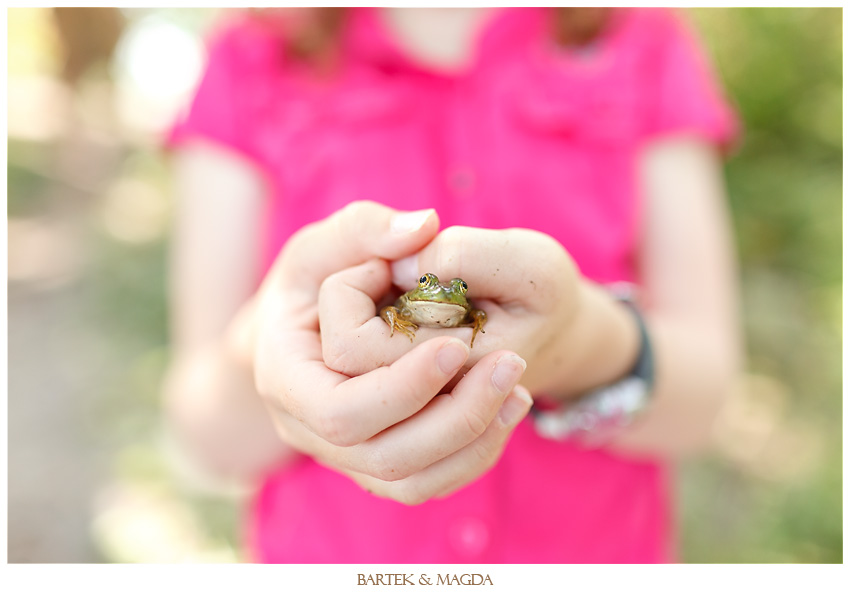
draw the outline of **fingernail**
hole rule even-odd
[[[412,233],[418,230],[423,226],[434,211],[433,209],[426,209],[417,211],[401,213],[396,215],[392,218],[390,228],[392,232],[399,234],[407,234]]]
[[[503,394],[507,394],[519,380],[526,368],[526,362],[521,358],[514,354],[510,354],[501,357],[496,364],[491,378],[494,385],[499,392]]]
[[[418,255],[415,254],[398,260],[391,263],[391,268],[393,283],[399,287],[407,287],[414,283],[420,275],[418,269]]]
[[[519,423],[527,414],[533,402],[530,394],[524,387],[517,385],[502,405],[498,413],[498,418],[503,425],[510,427]]]
[[[436,358],[438,367],[446,374],[454,374],[466,360],[469,354],[469,350],[466,344],[456,339],[452,339],[445,344],[439,351]]]

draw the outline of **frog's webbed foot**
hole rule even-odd
[[[391,332],[391,338],[396,329],[407,335],[412,343],[415,335],[415,331],[419,328],[415,322],[408,321],[400,317],[400,311],[394,306],[387,306],[381,309],[380,314],[381,318],[389,325]]]
[[[475,337],[478,332],[484,333],[483,328],[487,320],[487,316],[484,310],[478,309],[473,309],[468,316],[471,320],[463,325],[466,326],[473,327],[473,332],[470,344],[471,349],[473,346]]]

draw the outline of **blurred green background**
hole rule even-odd
[[[162,427],[158,389],[168,360],[166,274],[168,231],[172,207],[166,158],[160,151],[161,134],[190,95],[204,60],[201,37],[219,11],[198,9],[73,9],[17,8],[8,10],[8,130],[9,562],[240,561],[239,528],[241,488],[216,486],[184,460]],[[714,450],[681,466],[677,479],[682,557],[687,562],[842,562],[841,368],[842,296],[842,9],[689,9],[689,13],[745,122],[746,134],[726,165],[740,259],[748,367],[738,395],[718,423]]]

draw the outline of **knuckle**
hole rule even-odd
[[[441,232],[441,241],[448,245],[452,245],[460,243],[463,241],[465,227],[461,226],[450,226]]]
[[[329,407],[324,409],[323,413],[320,415],[312,426],[314,432],[327,442],[339,447],[350,447],[359,443],[362,439],[346,418],[335,408]]]
[[[341,247],[345,247],[355,245],[362,240],[363,229],[367,222],[374,217],[374,212],[376,204],[368,201],[362,201],[358,200],[350,203],[341,209],[333,219],[333,242]]]
[[[335,287],[339,280],[340,272],[336,272],[329,275],[322,280],[319,286],[319,296],[320,302],[323,297],[327,298],[328,294],[334,291]]]
[[[478,464],[477,468],[483,472],[493,466],[498,457],[500,451],[498,447],[491,444],[491,441],[475,441],[470,447],[474,459]]]
[[[363,217],[368,217],[371,212],[375,209],[376,203],[364,200],[356,200],[349,203],[339,211],[340,219],[345,222],[349,220],[358,220]]]
[[[562,244],[550,235],[541,232],[530,230],[526,230],[525,232],[532,235],[538,247],[536,252],[543,257],[543,265],[555,265],[561,268],[565,268],[572,270],[575,266],[573,261]]]
[[[309,251],[316,242],[320,242],[328,222],[323,220],[306,224],[293,234],[286,243],[279,254],[277,261],[276,259],[274,270],[281,275],[285,275],[293,269],[297,269],[297,262],[302,254]]]
[[[430,398],[434,397],[436,391],[432,392],[427,390],[424,382],[417,378],[413,380],[408,384],[402,387],[398,387],[394,392],[394,400],[406,410],[413,411],[418,411]]]
[[[401,480],[407,477],[408,473],[405,466],[401,465],[389,458],[384,450],[380,449],[373,449],[368,454],[366,464],[367,473],[371,476],[379,480],[387,482],[393,482]]]
[[[410,506],[415,506],[420,505],[428,501],[432,496],[421,490],[416,483],[408,482],[398,482],[393,485],[393,493],[392,498],[402,504]]]
[[[350,336],[343,334],[334,334],[323,338],[322,351],[323,359],[327,368],[350,377],[362,375],[369,370],[363,365],[359,352],[356,348],[356,344]]]
[[[461,226],[453,226],[445,229],[436,237],[437,247],[437,265],[442,270],[452,270],[457,268],[460,264],[456,262],[460,255],[464,254],[465,228]]]
[[[326,366],[330,369],[339,372],[344,372],[340,369],[344,368],[345,360],[345,355],[347,351],[337,335],[332,335],[328,336],[323,336],[322,349],[322,356]]]
[[[464,429],[473,439],[482,435],[486,430],[490,422],[484,418],[481,413],[475,410],[471,410],[464,413],[463,418]]]
[[[531,247],[527,254],[534,254],[534,260],[526,263],[523,274],[534,283],[523,284],[524,290],[528,293],[528,297],[542,311],[547,312],[566,300],[571,300],[578,271],[574,261],[561,243],[547,234],[535,230],[514,230],[517,235],[516,242]]]
[[[479,474],[483,474],[497,463],[501,457],[511,433],[510,429],[499,429],[491,428],[489,432],[479,440],[475,442],[471,445],[473,456],[478,466],[472,466],[479,468]]]

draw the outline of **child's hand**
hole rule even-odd
[[[442,232],[417,255],[393,264],[394,281],[404,289],[409,289],[423,272],[432,272],[442,279],[460,277],[469,284],[468,297],[475,307],[486,311],[488,319],[484,331],[476,336],[473,353],[466,366],[471,366],[483,356],[497,350],[511,349],[529,362],[522,383],[533,391],[553,391],[564,349],[581,350],[581,345],[568,346],[584,301],[584,294],[578,273],[570,257],[559,243],[545,234],[524,229],[494,230],[454,227]],[[375,315],[375,303],[389,288],[389,279],[361,285],[373,289],[371,296],[361,292],[357,282],[375,272],[360,270],[340,273],[327,279],[320,297],[324,359],[331,368],[349,375],[363,374],[382,363],[394,362],[412,348],[406,335],[398,333],[390,339],[388,326]],[[452,335],[469,342],[471,329],[445,329],[419,327],[413,345],[429,341],[438,336]]]
[[[257,389],[266,400],[281,437],[291,445],[357,480],[366,489],[405,503],[416,503],[451,492],[478,477],[494,463],[514,426],[525,416],[532,402],[527,392],[516,386],[525,364],[509,351],[495,351],[480,360],[449,393],[440,393],[465,363],[470,351],[462,340],[437,336],[385,365],[375,361],[369,372],[351,377],[329,369],[323,360],[317,304],[322,281],[330,275],[325,287],[349,276],[352,286],[365,296],[379,294],[390,287],[390,269],[385,260],[399,259],[419,251],[435,234],[439,223],[433,213],[399,219],[396,211],[370,203],[358,203],[297,233],[285,247],[252,304],[248,305],[234,325],[234,344],[241,355],[254,369]]]

